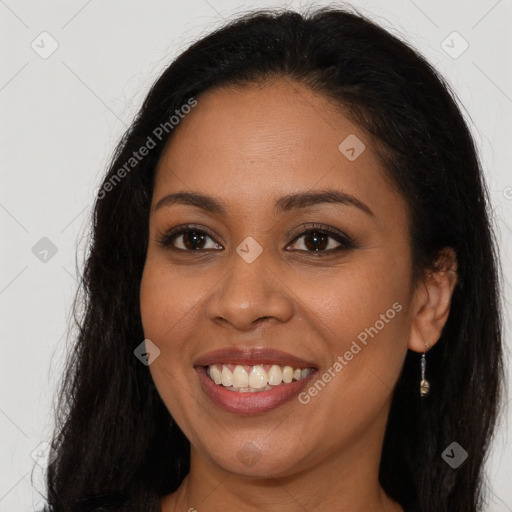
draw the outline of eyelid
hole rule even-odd
[[[288,238],[295,235],[292,234],[295,232],[297,233],[290,243],[292,243],[299,238],[312,232],[320,232],[326,234],[347,246],[355,246],[357,241],[347,234],[335,228],[324,225],[317,223],[307,223],[301,225],[288,233]],[[330,252],[329,250],[324,252]]]

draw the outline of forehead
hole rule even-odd
[[[177,190],[192,190],[223,198],[227,204],[236,204],[238,208],[274,200],[284,195],[299,191],[333,188],[355,195],[365,203],[374,205],[377,210],[397,194],[390,186],[372,147],[372,141],[365,131],[342,115],[330,100],[302,85],[288,80],[279,80],[268,84],[247,86],[241,89],[221,88],[211,90],[199,96],[197,106],[180,121],[161,157],[155,181],[154,203],[164,194]]]

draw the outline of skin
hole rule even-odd
[[[177,491],[162,499],[162,511],[330,511],[335,510],[400,512],[403,508],[387,496],[378,481],[378,469],[392,393],[408,349],[422,353],[435,344],[447,319],[456,275],[455,256],[451,250],[443,251],[442,269],[413,284],[407,203],[389,183],[372,149],[373,141],[364,131],[341,114],[325,97],[289,80],[281,79],[258,86],[212,89],[198,97],[198,105],[180,122],[167,146],[157,168],[150,220],[149,246],[141,286],[140,302],[144,333],[162,351],[149,368],[157,388],[170,413],[191,442],[191,471]],[[306,406],[295,399],[269,412],[249,416],[230,413],[216,406],[203,392],[192,363],[205,352],[230,346],[278,348],[315,363],[321,376],[347,351],[360,332],[371,326],[398,301],[403,309],[384,325],[337,375]],[[286,194],[333,189],[349,193],[371,209],[373,216],[350,204],[324,203],[276,214],[273,202]],[[179,191],[196,192],[215,197],[225,203],[226,215],[209,213],[191,205],[175,204],[154,208],[165,195]],[[174,239],[175,250],[158,245],[158,238],[169,229],[188,222],[210,232],[201,251],[187,250],[183,235]],[[333,251],[341,242],[327,237],[320,258],[309,236],[302,235],[311,221],[344,233],[357,240],[356,248]],[[367,147],[354,161],[349,161],[337,147],[350,134],[355,134]],[[251,264],[242,259],[235,250],[250,235],[264,250]],[[253,450],[258,461],[249,467],[237,454],[241,450]]]

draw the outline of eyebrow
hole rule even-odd
[[[364,203],[355,197],[347,193],[332,189],[325,190],[290,194],[278,199],[275,204],[275,209],[276,213],[287,212],[293,210],[299,209],[326,203],[334,203],[357,207],[370,216],[375,216],[372,210]],[[176,193],[168,194],[158,201],[153,210],[155,212],[162,207],[177,204],[189,205],[196,207],[213,214],[226,215],[227,209],[224,202],[213,197],[194,192],[178,192]]]

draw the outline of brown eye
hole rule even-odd
[[[340,250],[355,248],[355,244],[349,236],[331,230],[326,228],[314,228],[305,231],[295,238],[292,245],[299,246],[292,249],[308,252],[312,252],[319,255],[322,253],[329,253]],[[296,242],[302,239],[304,240],[299,244]]]
[[[161,246],[172,249],[186,251],[221,249],[223,248],[213,240],[212,237],[202,230],[184,227],[186,228],[176,229],[163,235],[158,241]],[[212,243],[208,246],[209,239]]]
[[[304,244],[309,250],[313,250],[317,251],[321,250],[325,250],[329,244],[329,240],[331,237],[327,235],[317,232],[311,232],[304,236]]]
[[[180,235],[182,238],[182,245],[187,249],[191,250],[202,249],[204,248],[206,235],[200,233],[195,231],[190,231]]]

